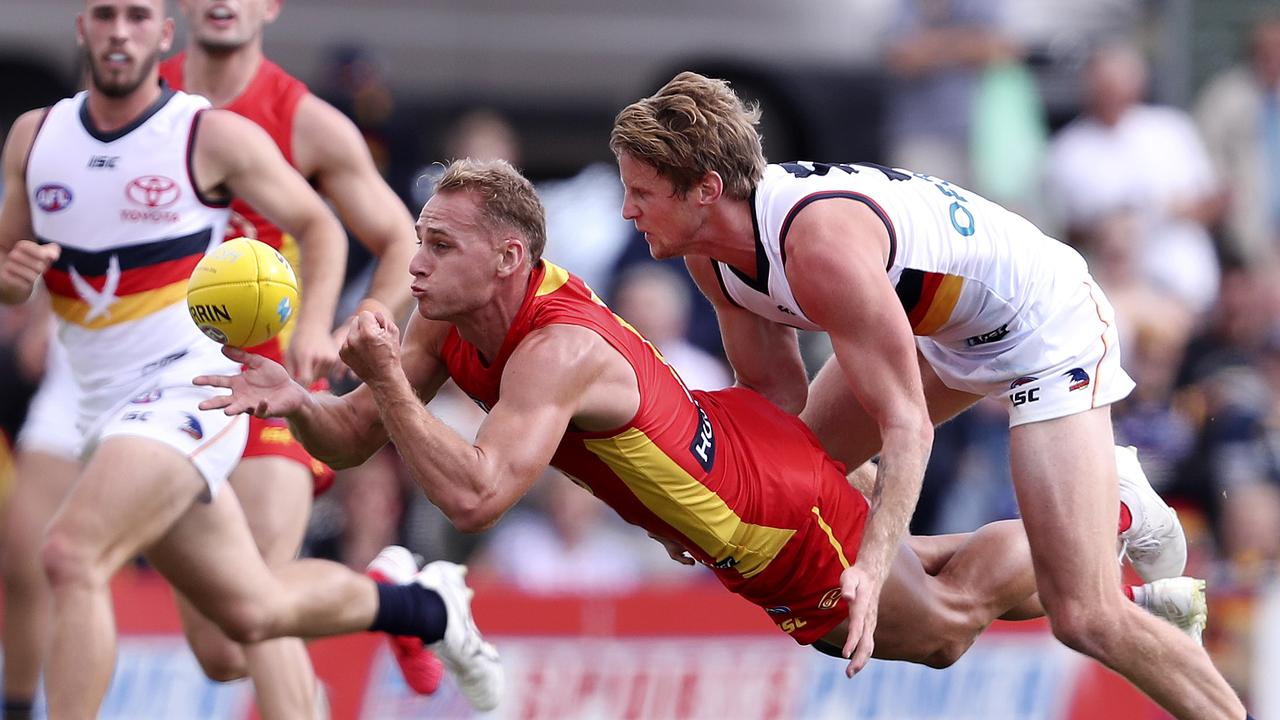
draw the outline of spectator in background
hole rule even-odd
[[[972,170],[970,153],[974,98],[982,70],[992,62],[1014,57],[1014,45],[1000,33],[1001,0],[904,0],[890,29],[884,60],[891,76],[887,123],[890,164],[938,176],[962,186],[971,186]]]
[[[619,315],[629,322],[659,350],[670,365],[675,368],[688,388],[700,390],[717,390],[733,384],[733,378],[722,360],[691,343],[685,336],[691,310],[691,292],[681,276],[664,264],[652,262],[632,266],[617,279],[611,304]]]
[[[1134,237],[1139,267],[1155,286],[1176,296],[1197,314],[1209,308],[1218,290],[1218,262],[1207,226],[1219,216],[1224,206],[1205,148],[1189,115],[1177,109],[1141,103],[1147,80],[1146,63],[1134,46],[1113,42],[1097,49],[1086,65],[1084,114],[1070,123],[1051,141],[1046,169],[1047,203],[1060,215],[1070,243],[1087,253],[1110,216],[1130,211],[1136,221]]]
[[[1280,496],[1276,495],[1280,476],[1280,432],[1276,408],[1280,390],[1277,356],[1277,297],[1270,281],[1274,268],[1231,263],[1224,272],[1220,297],[1205,330],[1191,340],[1177,378],[1184,404],[1196,429],[1195,446],[1180,470],[1179,491],[1195,500],[1206,510],[1223,558],[1227,559],[1238,580],[1255,581],[1263,560],[1275,560],[1278,537],[1272,520],[1280,517]]]
[[[1210,81],[1201,94],[1195,112],[1212,160],[1227,186],[1229,201],[1225,219],[1228,246],[1242,257],[1250,260],[1280,256],[1280,14],[1273,10],[1253,24],[1250,37],[1251,62],[1222,72]]]

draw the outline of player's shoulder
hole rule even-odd
[[[33,144],[36,134],[51,108],[46,106],[27,111],[20,115],[11,126],[5,140],[4,147],[5,156],[24,159]]]
[[[308,91],[299,101],[294,116],[294,130],[293,143],[296,154],[302,153],[332,160],[345,158],[367,151],[367,147],[359,130],[353,122],[333,105]]]

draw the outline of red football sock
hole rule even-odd
[[[1122,533],[1128,530],[1132,524],[1132,516],[1130,510],[1124,502],[1120,502],[1120,507],[1118,533]]]
[[[1134,594],[1133,586],[1126,585],[1122,589],[1125,595],[1128,599],[1132,601],[1136,601]]]

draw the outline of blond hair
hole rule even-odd
[[[480,198],[480,211],[483,219],[492,229],[513,228],[524,237],[531,264],[537,264],[544,250],[546,237],[544,208],[531,182],[506,160],[475,160],[467,158],[454,161],[448,165],[436,186],[436,193],[458,191],[477,193]]]
[[[727,195],[736,199],[747,199],[762,175],[766,163],[757,127],[761,112],[756,104],[747,105],[732,90],[726,81],[708,78],[692,72],[681,72],[655,94],[627,106],[616,117],[609,145],[617,156],[625,154],[656,169],[659,175],[671,181],[677,194],[683,196],[710,171],[720,174]]]

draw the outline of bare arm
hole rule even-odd
[[[348,402],[342,407],[316,407],[310,412],[289,416],[290,427],[310,453],[335,468],[353,467],[364,462],[390,439],[387,428],[383,425],[377,397],[367,382],[340,399]],[[449,376],[440,355],[440,348],[451,325],[442,322],[427,320],[415,314],[411,319],[398,349],[400,375],[408,384],[419,407],[433,399]],[[317,394],[317,401],[332,403],[328,394]],[[394,319],[388,317],[385,322],[394,326]],[[403,458],[408,450],[398,447]]]
[[[57,259],[60,250],[55,246],[40,247],[36,245],[28,201],[25,171],[27,158],[44,111],[34,110],[21,115],[13,125],[6,140],[0,162],[3,166],[4,180],[4,192],[0,207],[0,302],[7,304],[20,304],[30,298],[36,282],[53,261]]]
[[[344,352],[344,358],[367,381],[385,426],[415,481],[460,531],[473,532],[489,528],[523,495],[548,465],[572,418],[581,410],[600,376],[608,355],[599,352],[600,338],[587,329],[558,325],[538,330],[526,337],[511,356],[503,373],[501,396],[480,427],[474,444],[467,441],[424,408],[392,359],[376,360],[371,346],[387,344],[376,336],[394,334],[394,327],[372,326],[370,313],[360,314],[346,344],[364,348],[361,359]]]
[[[805,314],[828,331],[844,378],[858,402],[877,424],[883,442],[874,487],[869,497],[871,511],[855,567],[871,586],[858,591],[877,598],[917,501],[933,437],[911,329],[885,270],[889,236],[880,219],[864,205],[849,202],[827,201],[810,204],[797,215],[788,238],[789,259],[786,269],[798,302]],[[852,664],[858,670],[871,653],[870,631]],[[874,602],[867,615],[874,630]],[[846,653],[858,638],[851,637]]]
[[[410,309],[412,300],[409,290],[408,265],[417,245],[413,219],[404,205],[377,171],[364,140],[353,123],[329,104],[311,94],[301,100],[295,119],[294,160],[304,176],[314,179],[322,195],[330,201],[341,221],[377,259],[377,266],[365,297],[387,307],[397,319],[403,319]],[[368,308],[363,304],[357,311]]]
[[[329,335],[343,278],[346,258],[346,238],[341,226],[320,197],[283,157],[269,136],[251,121],[227,111],[211,110],[203,114],[197,136],[193,162],[196,180],[204,193],[217,197],[225,190],[247,202],[284,231],[297,237],[303,250],[300,274],[306,300],[301,304],[291,353],[299,367],[290,367],[299,379],[308,382],[325,373],[337,354]],[[307,347],[306,351],[295,349],[299,343]]]
[[[313,456],[338,469],[360,465],[389,441],[369,386],[364,385],[340,398],[327,393],[312,393],[294,381],[280,365],[266,358],[228,347],[223,353],[245,365],[240,374],[231,376],[199,376],[194,384],[231,389],[231,394],[218,396],[200,403],[201,410],[222,409],[226,414],[250,413],[263,417],[286,417],[293,433]],[[416,317],[410,325],[399,353],[401,374],[424,401],[433,397],[446,378],[444,367],[437,356],[438,342],[447,326]]]
[[[737,384],[757,391],[787,412],[797,414],[805,407],[808,390],[808,380],[800,354],[795,330],[768,320],[736,306],[723,294],[709,258],[695,256],[685,259],[692,278],[715,308],[727,357],[735,372]]]

